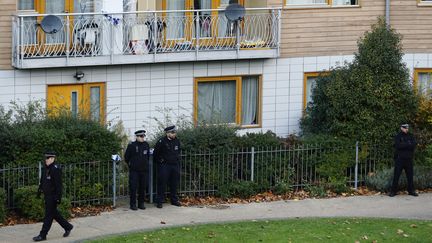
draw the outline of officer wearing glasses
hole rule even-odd
[[[154,151],[154,160],[158,167],[158,183],[156,204],[157,208],[162,208],[162,205],[165,200],[165,188],[168,183],[170,190],[170,200],[172,205],[181,207],[177,193],[177,187],[179,183],[180,177],[180,173],[181,151],[180,142],[176,135],[177,130],[175,126],[169,126],[164,129],[166,136],[159,139],[155,146]]]
[[[405,124],[401,124],[400,131],[394,138],[395,156],[395,164],[393,181],[391,191],[389,195],[390,197],[394,197],[397,194],[398,190],[399,177],[400,177],[402,170],[404,170],[407,178],[408,188],[408,194],[412,196],[419,196],[415,191],[413,183],[413,163],[414,151],[417,144],[415,139],[413,135],[408,132],[409,128],[409,124],[403,123]]]
[[[124,157],[127,164],[129,168],[129,178],[130,200],[130,209],[135,210],[140,209],[144,210],[145,208],[144,202],[146,189],[146,182],[148,173],[149,149],[149,144],[145,140],[146,130],[139,130],[135,132],[136,141],[128,144]],[[137,205],[137,191],[138,193],[138,208]]]

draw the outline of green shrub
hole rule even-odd
[[[366,177],[366,185],[371,188],[379,191],[386,192],[390,190],[392,183],[394,172],[394,168],[389,168],[387,169],[380,170]],[[418,166],[414,166],[414,187],[417,189],[421,189],[432,188],[432,168],[430,167]],[[401,189],[407,187],[407,182],[405,173],[402,173],[399,180],[399,188]]]
[[[5,222],[7,212],[6,207],[6,193],[4,189],[2,188],[0,188],[0,225],[4,222]]]
[[[285,194],[292,191],[292,188],[289,182],[285,181],[279,181],[273,186],[272,191],[273,193],[279,195]]]
[[[358,41],[358,51],[355,55],[353,62],[332,70],[328,74],[319,77],[312,92],[312,98],[313,102],[308,105],[305,115],[301,122],[302,132],[307,133],[322,133],[329,134],[339,137],[347,137],[362,141],[376,141],[385,142],[391,140],[401,122],[413,120],[417,107],[417,99],[410,85],[409,71],[402,60],[403,55],[401,37],[394,29],[387,27],[384,19],[380,18],[378,22]]]
[[[276,147],[281,145],[282,144],[280,138],[277,137],[276,134],[270,131],[268,131],[264,133],[260,132],[261,133],[246,133],[245,135],[236,137],[234,146],[237,147],[244,148],[257,147],[255,148],[264,147]]]
[[[352,191],[351,190],[349,186],[347,186],[347,179],[346,177],[342,178],[338,178],[330,177],[330,178],[327,185],[330,190],[335,193],[340,194],[348,192]]]
[[[306,184],[304,188],[305,191],[309,192],[310,196],[315,197],[320,197],[318,198],[326,197],[327,195],[326,189],[325,186],[318,184],[317,185],[313,184]]]
[[[39,198],[37,198],[37,192],[38,186],[27,186],[25,187],[18,188],[15,192],[14,196],[17,203],[17,207],[20,213],[25,217],[39,221],[43,219],[44,215],[44,202],[43,195]],[[72,215],[70,214],[71,204],[70,200],[66,198],[62,198],[61,203],[57,208],[62,216],[67,219]]]
[[[218,188],[218,195],[223,198],[230,198],[235,197],[244,198],[248,198],[260,192],[259,189],[260,188],[256,182],[248,181],[236,181],[228,184],[222,185]]]

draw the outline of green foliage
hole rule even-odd
[[[283,180],[281,181],[277,181],[275,185],[273,186],[272,191],[274,194],[281,195],[285,194],[292,191],[292,188],[289,182],[287,181],[283,181]]]
[[[44,216],[44,202],[43,195],[39,198],[37,198],[37,192],[38,186],[27,186],[19,188],[15,191],[15,199],[17,202],[17,206],[21,214],[27,218],[36,220],[41,221]],[[61,203],[57,208],[61,215],[65,218],[70,218],[71,214],[70,215],[71,204],[70,200],[66,198],[62,198]]]
[[[3,152],[4,156],[0,157],[2,164],[25,165],[31,165],[41,160],[43,151],[48,148],[58,152],[58,160],[66,164],[87,161],[110,161],[111,154],[117,153],[120,149],[121,138],[116,133],[109,130],[98,122],[79,117],[75,118],[67,113],[61,113],[56,116],[47,116],[45,111],[41,107],[41,101],[32,101],[24,105],[14,103],[12,110],[14,115],[14,119],[9,119],[4,126],[0,127],[0,134],[9,143],[4,148]]]
[[[6,193],[4,189],[2,188],[0,188],[0,225],[5,221],[7,212],[6,207]]]
[[[220,186],[218,190],[218,195],[223,198],[230,198],[235,197],[244,198],[248,198],[260,192],[260,188],[258,184],[256,182],[248,181],[235,181],[230,183],[226,184]]]
[[[408,70],[402,60],[401,36],[392,29],[387,29],[384,19],[379,19],[378,23],[372,26],[372,31],[365,33],[364,37],[358,41],[358,51],[355,55],[353,63],[333,70],[327,75],[319,77],[312,93],[313,103],[309,104],[305,116],[301,122],[303,133],[320,133],[329,134],[339,137],[346,137],[362,141],[390,141],[401,121],[410,121],[414,116],[417,105],[417,99],[410,86]]]
[[[309,194],[311,197],[315,197],[322,198],[327,196],[327,194],[325,186],[320,184],[306,184],[304,188],[305,191],[309,192]]]
[[[178,130],[178,137],[181,139],[183,151],[202,151],[206,150],[219,151],[226,151],[233,148],[234,142],[236,138],[236,128],[226,125],[198,125],[200,126],[186,128]]]
[[[366,184],[367,186],[379,191],[385,192],[390,190],[393,178],[394,172],[394,168],[390,168],[386,169],[380,170],[366,177]],[[414,187],[417,189],[421,189],[432,188],[432,168],[430,167],[418,166],[414,166]],[[402,173],[399,180],[399,188],[401,189],[407,187],[407,182],[405,173]]]
[[[234,142],[234,146],[242,148],[251,147],[273,147],[280,146],[281,144],[281,140],[276,135],[276,134],[270,131],[268,131],[264,133],[260,132],[261,133],[246,133],[245,135],[236,137]]]

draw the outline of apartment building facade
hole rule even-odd
[[[393,28],[403,35],[404,60],[411,73],[414,87],[425,93],[432,90],[432,0],[267,0],[79,0],[0,0],[0,104],[8,108],[9,101],[26,102],[33,100],[44,100],[47,108],[67,107],[74,115],[84,111],[93,119],[109,124],[121,121],[132,136],[134,130],[141,128],[154,131],[157,125],[156,119],[162,120],[168,111],[172,118],[181,117],[197,122],[204,121],[231,123],[241,127],[240,133],[270,130],[281,136],[299,132],[299,123],[317,75],[352,60],[357,47],[357,41],[381,15],[386,17]],[[238,3],[246,7],[246,15],[240,22],[226,19],[224,10],[231,3]],[[61,26],[51,33],[43,30],[47,15],[58,16],[53,21]]]

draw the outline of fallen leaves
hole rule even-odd
[[[113,211],[114,208],[111,206],[100,205],[96,206],[91,206],[75,207],[71,209],[71,217],[73,218],[80,217],[95,216],[99,215],[103,212],[108,212]],[[6,222],[1,226],[10,226],[18,224],[33,224],[38,222],[38,221],[25,218],[21,216],[16,212],[15,211],[11,211],[8,216],[7,215]]]

